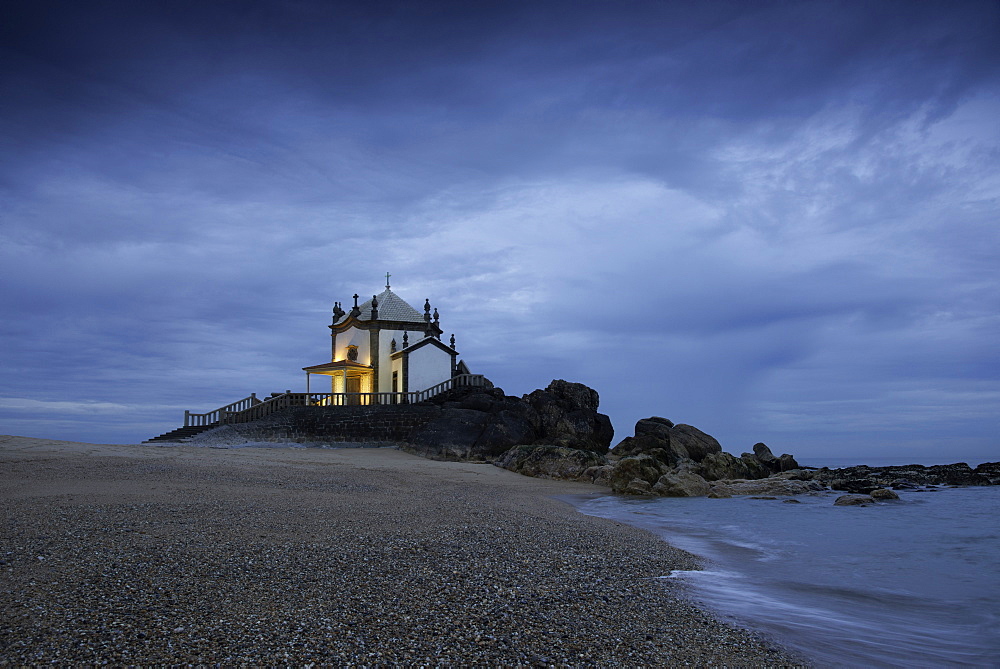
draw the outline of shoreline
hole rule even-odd
[[[595,494],[594,485],[528,478],[490,465],[428,460],[393,449],[211,448],[184,446],[102,445],[0,436],[0,488],[6,516],[2,572],[8,582],[0,603],[7,626],[0,637],[0,660],[19,664],[56,661],[280,663],[419,663],[788,665],[800,662],[773,642],[724,622],[693,604],[682,585],[660,577],[677,569],[698,569],[698,559],[642,529],[582,514],[559,495]]]

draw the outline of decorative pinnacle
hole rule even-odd
[[[359,296],[358,294],[354,294],[353,296],[354,302],[354,308],[357,309],[358,307],[358,300]]]
[[[386,289],[389,289],[390,287],[389,279],[391,275],[391,274],[387,272],[386,275]]]

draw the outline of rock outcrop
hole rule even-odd
[[[666,418],[655,416],[637,421],[634,436],[623,439],[611,452],[611,462],[605,467],[589,472],[593,479],[605,481],[615,492],[627,494],[634,491],[665,496],[689,496],[710,495],[719,497],[751,493],[733,492],[726,488],[713,488],[710,483],[716,481],[736,481],[762,479],[776,475],[809,479],[810,475],[802,471],[791,455],[774,456],[765,444],[759,443],[753,447],[754,453],[744,453],[738,458],[724,450],[714,437],[690,425],[674,423]],[[648,492],[640,481],[650,486]]]
[[[497,466],[532,477],[556,479],[579,479],[588,469],[601,466],[606,462],[606,458],[592,451],[552,445],[519,445],[511,448],[504,453],[493,463]]]
[[[905,489],[929,485],[978,486],[996,484],[1000,479],[1000,463],[985,463],[974,469],[964,462],[955,464],[926,466],[922,465],[914,465],[879,467],[860,466],[837,469],[822,468],[814,472],[815,480],[822,482],[833,489],[854,494],[869,494],[874,490],[882,488]]]
[[[440,414],[412,432],[405,441],[403,448],[426,457],[456,460],[493,460],[514,446],[537,445],[552,446],[585,451],[601,455],[608,451],[613,437],[613,430],[609,417],[598,412],[599,397],[596,391],[582,384],[554,379],[545,390],[537,390],[520,398],[505,395],[501,389],[473,387],[459,388],[432,399],[429,403],[440,406]]]

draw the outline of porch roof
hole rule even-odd
[[[309,374],[321,374],[330,375],[341,372],[353,370],[360,371],[364,370],[371,371],[374,367],[348,360],[341,360],[301,368]]]

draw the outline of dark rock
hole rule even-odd
[[[990,462],[986,463],[983,463],[977,466],[974,471],[975,474],[982,476],[988,480],[994,485],[1000,484],[1000,462]]]
[[[593,452],[550,445],[519,445],[508,450],[494,463],[498,466],[528,476],[556,479],[578,479],[589,469],[598,468],[606,464],[606,458]]]
[[[877,488],[893,487],[896,482],[903,481],[909,485],[991,485],[991,479],[979,471],[973,471],[966,462],[953,464],[929,466],[913,465],[878,467],[871,467],[863,465],[839,469],[822,468],[814,473],[815,479],[829,484],[832,488],[853,493],[867,494]]]
[[[704,478],[692,472],[680,471],[664,473],[652,488],[653,493],[661,496],[678,497],[693,497],[708,496],[710,489],[708,483]]]
[[[423,403],[430,410],[437,407],[440,413],[413,430],[404,441],[404,448],[427,457],[442,459],[492,460],[516,445],[549,445],[589,451],[602,455],[608,451],[613,435],[610,419],[596,411],[599,400],[597,392],[581,384],[555,380],[544,390],[538,390],[521,398],[506,396],[501,389],[490,386],[457,388]]]
[[[782,454],[778,459],[779,471],[783,472],[800,469],[798,464],[792,455],[788,454]]]
[[[488,412],[495,406],[497,399],[490,394],[483,392],[477,392],[466,397],[456,403],[459,408],[468,409],[479,411]]]
[[[783,503],[790,504],[801,504],[800,500],[794,499],[785,499],[787,500],[782,500]]]
[[[699,463],[709,454],[722,452],[719,442],[709,435],[689,425],[675,425],[669,420],[659,417],[651,417],[637,422],[635,428],[635,436],[626,438],[615,447],[614,454],[626,456],[658,450],[662,451],[658,459],[670,466],[675,466],[678,461],[686,457]]]
[[[647,495],[651,494],[651,486],[647,481],[640,479],[634,479],[621,491],[625,494],[636,495]]]
[[[708,454],[701,462],[701,474],[706,480],[711,481],[726,479],[743,479],[752,478],[750,469],[745,461],[725,452]]]
[[[700,463],[709,453],[718,453],[722,452],[721,444],[714,438],[691,425],[679,424],[670,429],[672,448],[677,449],[678,444],[684,448],[691,459]]]
[[[587,480],[597,485],[609,486],[610,479],[613,469],[613,465],[603,465],[590,467],[584,471],[580,478],[582,480]]]
[[[607,452],[613,437],[613,428],[608,417],[596,411],[599,401],[598,392],[584,385],[560,380],[553,380],[545,390],[536,390],[522,398],[536,412],[537,443],[546,443],[592,451],[603,454]]]
[[[475,445],[483,431],[489,414],[470,409],[444,408],[438,418],[429,421],[408,438],[408,449],[425,456],[437,459],[458,460],[472,459],[475,450]],[[500,455],[506,448],[495,453],[484,455]]]
[[[784,496],[791,496],[809,493],[824,489],[821,483],[791,480],[777,477],[770,477],[765,479],[750,480],[716,481],[711,484],[712,490],[731,495]]]
[[[630,482],[636,479],[641,479],[652,485],[657,482],[662,473],[660,464],[654,457],[644,454],[622,458],[614,463],[608,484],[614,492],[625,492]]]
[[[858,505],[863,506],[875,503],[875,501],[871,496],[858,494],[850,494],[846,495],[842,495],[835,500],[834,505],[843,506],[854,506]]]
[[[870,492],[871,497],[877,500],[899,500],[899,495],[891,490],[883,488],[878,488]]]
[[[777,497],[771,496],[753,496],[748,499],[763,500],[777,500]]]
[[[864,478],[841,479],[836,479],[830,482],[831,489],[835,490],[848,492],[854,494],[862,494],[867,495],[873,490],[880,488],[883,484],[871,478],[863,477]]]
[[[742,478],[753,479],[758,479],[765,478],[771,475],[772,471],[765,465],[752,453],[744,453],[739,457],[747,469],[747,475]]]
[[[775,470],[777,466],[776,463],[777,459],[766,444],[761,442],[754,445],[752,450],[754,455],[759,461],[770,469]]]

